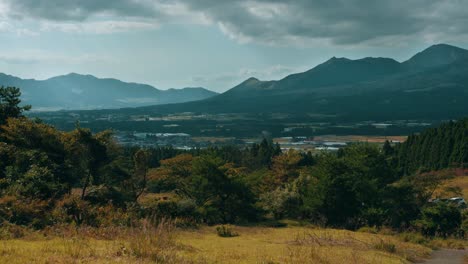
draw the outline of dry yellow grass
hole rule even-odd
[[[431,250],[423,246],[404,242],[394,237],[381,235],[330,229],[321,229],[301,227],[275,228],[243,227],[235,227],[240,236],[228,238],[218,237],[212,227],[205,227],[200,230],[190,232],[186,231],[182,233],[178,241],[182,244],[192,248],[181,253],[187,258],[208,263],[405,263],[411,260],[416,260],[428,256]]]
[[[447,189],[450,189],[450,187],[457,187],[461,189],[462,195],[465,199],[466,200],[468,200],[468,176],[457,176],[444,182],[441,187],[437,190],[434,196],[440,196],[444,197],[447,196],[451,196],[455,195],[451,193],[447,193]]]
[[[428,256],[431,250],[424,246],[403,242],[395,237],[373,234],[341,230],[298,227],[276,228],[252,227],[234,227],[239,236],[228,238],[218,237],[213,227],[203,227],[193,231],[182,230],[174,231],[170,234],[162,230],[144,230],[125,232],[111,240],[101,239],[92,236],[80,234],[70,237],[62,236],[26,238],[19,240],[6,240],[0,241],[0,263],[160,263],[343,263],[405,263]],[[165,236],[159,240],[156,236]]]
[[[126,256],[122,256],[119,252],[124,246],[118,241],[110,241],[90,239],[72,239],[55,238],[44,240],[8,240],[0,241],[0,263],[20,264],[21,263],[111,263],[127,263],[132,260],[137,261],[137,258],[130,258]]]

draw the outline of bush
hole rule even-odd
[[[7,222],[4,222],[0,224],[0,240],[5,239],[17,239],[23,237],[27,234],[29,230],[27,228],[20,226],[11,224]]]
[[[387,216],[387,214],[385,210],[381,208],[366,208],[361,214],[361,222],[365,223],[368,226],[378,226],[380,227],[384,222]]]
[[[446,238],[451,235],[455,235],[459,230],[461,226],[462,216],[460,211],[457,207],[444,203],[440,203],[423,208],[422,213],[422,218],[414,222],[417,226],[425,236],[432,236],[430,237],[438,236]]]
[[[52,209],[52,204],[48,201],[26,199],[22,199],[12,196],[6,196],[0,198],[0,220],[7,221],[13,224],[19,225],[30,226],[34,228],[39,229],[44,227],[52,223],[48,213]]]
[[[405,242],[415,243],[418,244],[424,245],[428,245],[430,241],[425,237],[421,234],[416,232],[406,232],[399,234],[400,238]]]
[[[154,217],[163,218],[178,219],[178,223],[187,222],[199,222],[201,217],[196,205],[194,201],[187,199],[177,200],[171,199],[173,200],[155,200],[145,204],[143,210],[143,212],[146,217]]]
[[[234,231],[232,226],[228,225],[218,225],[220,226],[216,226],[216,231],[218,235],[218,236],[223,237],[235,237],[239,235],[238,233]]]
[[[462,216],[462,222],[459,234],[460,238],[464,238],[468,236],[468,210],[465,210]]]
[[[88,201],[81,200],[80,196],[66,195],[64,198],[57,202],[52,213],[53,218],[55,223],[62,223],[80,225],[84,225],[96,227],[109,226],[130,226],[139,220],[139,207],[135,207],[129,206],[125,208],[116,207],[110,204],[104,205],[93,205]]]
[[[117,207],[124,207],[126,203],[131,200],[125,193],[114,188],[105,186],[93,186],[89,188],[86,196],[86,200],[92,204],[101,205],[107,205],[111,204]]]
[[[77,225],[81,225],[83,224],[93,226],[98,226],[97,215],[95,211],[90,206],[89,202],[81,200],[78,196],[67,195],[57,202],[54,209],[52,213],[53,218],[56,223],[72,223]]]

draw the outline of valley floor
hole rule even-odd
[[[404,241],[401,236],[376,234],[332,229],[293,226],[282,228],[252,227],[233,227],[239,236],[226,238],[218,236],[214,227],[203,227],[192,230],[179,230],[162,233],[156,229],[155,233],[124,232],[111,237],[106,238],[106,231],[94,230],[93,236],[87,230],[79,230],[71,233],[61,232],[29,235],[20,239],[0,240],[0,263],[162,263],[350,263],[400,263],[419,262],[429,257],[432,251],[430,247]],[[466,246],[463,242],[458,241],[457,247]],[[158,235],[163,238],[155,239]]]

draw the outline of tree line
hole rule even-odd
[[[410,174],[419,171],[439,170],[444,168],[453,167],[464,167],[468,166],[468,119],[463,119],[458,121],[450,121],[435,128],[430,128],[419,134],[409,136],[405,142],[399,145],[395,150],[399,166],[402,174]]]

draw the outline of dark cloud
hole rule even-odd
[[[189,14],[202,15],[218,25],[229,36],[240,41],[252,41],[275,44],[307,43],[312,42],[328,43],[340,45],[351,45],[365,42],[382,44],[386,41],[397,42],[403,39],[410,41],[423,38],[444,39],[468,38],[468,1],[460,0],[410,0],[406,1],[370,0],[224,0],[115,0],[8,0],[13,11],[25,17],[29,16],[55,20],[83,20],[95,14],[106,13],[129,17],[158,17],[163,24],[165,19],[173,19],[179,12],[170,12],[171,8],[183,6]]]
[[[392,1],[374,0],[298,0],[290,1],[268,0],[244,1],[229,1],[202,0],[198,1],[186,1],[191,8],[205,13],[219,23],[231,36],[271,43],[314,40],[319,41],[327,41],[337,44],[353,44],[385,38],[396,38],[412,36],[416,37],[452,34],[464,34],[468,33],[466,25],[468,17],[468,1],[450,0],[445,1],[433,0]]]
[[[157,14],[157,10],[154,10],[151,1],[131,0],[6,0],[8,3],[13,15],[23,18],[30,17],[52,20],[83,20],[93,15],[102,13],[130,17],[151,17]]]

